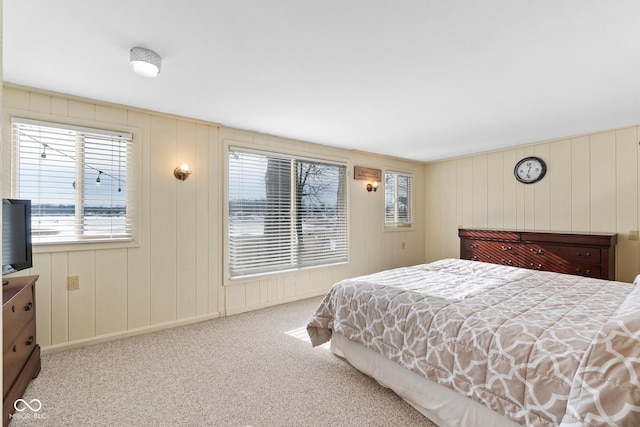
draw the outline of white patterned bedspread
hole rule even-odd
[[[458,391],[519,423],[529,425],[605,425],[640,426],[640,285],[516,268],[458,259],[446,259],[433,263],[391,270],[341,281],[332,287],[309,322],[307,329],[314,346],[329,340],[333,330],[434,381]]]

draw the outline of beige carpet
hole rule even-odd
[[[307,339],[305,328],[308,319],[319,303],[320,297],[145,335],[109,342],[71,351],[43,356],[41,375],[29,385],[24,400],[38,399],[43,407],[36,413],[27,410],[11,422],[12,426],[435,426],[393,393],[357,371],[324,347],[312,348]]]

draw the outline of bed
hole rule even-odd
[[[456,259],[446,259],[431,263],[395,269],[341,281],[331,288],[308,323],[307,330],[314,347],[331,340],[331,349],[359,369],[393,390],[439,426],[500,425],[567,426],[600,425],[639,426],[640,417],[640,285]]]

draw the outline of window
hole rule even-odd
[[[347,239],[346,165],[293,157],[287,155],[254,151],[230,147],[228,163],[228,261],[230,277],[287,270],[347,261],[348,252]]]
[[[12,123],[13,156],[12,161],[12,197],[32,200],[32,236],[34,244],[132,240],[132,212],[128,187],[128,174],[130,161],[132,136],[128,134],[13,118]]]
[[[412,188],[413,186],[413,175],[388,171],[385,174],[385,226],[390,227],[407,227],[413,224],[412,206],[413,202]]]

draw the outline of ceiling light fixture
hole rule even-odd
[[[155,51],[140,47],[133,47],[130,51],[130,62],[133,69],[139,75],[146,77],[155,77],[159,74],[161,66],[161,57]]]

